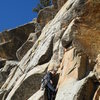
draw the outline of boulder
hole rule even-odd
[[[45,8],[41,10],[40,10],[37,18],[37,22],[41,25],[40,26],[44,27],[48,22],[54,18],[57,12],[57,8],[56,10],[53,6],[49,6]]]
[[[60,73],[61,73],[58,85],[59,87],[63,82],[63,81],[68,79],[70,77],[75,80],[79,80],[85,77],[86,76],[87,68],[87,57],[84,53],[79,51],[75,48],[72,48],[72,49],[66,52],[65,52],[61,65],[59,69]]]
[[[32,46],[33,46],[37,39],[37,35],[35,33],[31,33],[28,38],[26,42],[17,50],[16,55],[19,61],[20,60],[23,58],[23,57]]]
[[[17,59],[16,56],[16,52],[19,47],[26,41],[30,33],[34,32],[35,30],[35,28],[34,23],[29,23],[18,27],[14,29],[8,30],[1,33],[0,34],[0,57],[7,59]]]
[[[93,97],[94,92],[95,88],[95,84],[93,80],[95,77],[93,73],[90,73],[89,76],[88,76],[85,78],[81,80],[77,81],[72,78],[68,78],[70,79],[64,81],[63,85],[60,87],[59,87],[56,98],[55,100],[68,100],[66,99],[71,100],[91,100]]]
[[[61,40],[62,44],[63,47],[66,48],[67,48],[72,45],[73,38],[75,34],[76,30],[74,29],[76,29],[75,22],[76,19],[74,19],[70,24],[66,30],[65,31],[63,35]]]

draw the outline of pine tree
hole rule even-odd
[[[40,0],[40,2],[35,9],[34,7],[32,11],[34,12],[38,12],[37,13],[42,9],[45,7],[52,5],[51,4],[51,0]]]

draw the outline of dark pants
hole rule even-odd
[[[55,90],[53,87],[51,83],[48,83],[46,87],[46,92],[48,100],[55,100],[55,93],[56,95]]]

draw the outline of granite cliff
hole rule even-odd
[[[0,100],[46,100],[45,95],[45,91],[40,91],[41,80],[45,73],[49,70],[55,67],[58,69],[57,73],[57,77],[55,77],[55,81],[57,84],[58,89],[55,100],[100,100],[100,0],[52,0],[53,5],[49,7],[43,9],[39,12],[38,17],[31,22],[25,25],[9,30],[0,33],[0,90]]]

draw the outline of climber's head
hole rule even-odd
[[[54,75],[57,73],[57,68],[54,68],[49,71]]]

